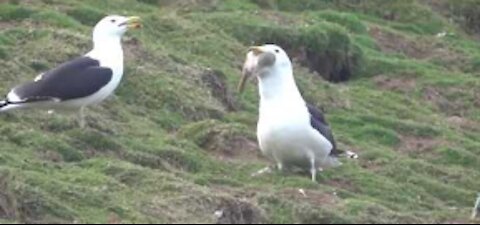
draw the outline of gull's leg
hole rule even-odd
[[[282,163],[280,162],[277,163],[277,168],[279,171],[283,171],[284,167]]]
[[[315,165],[315,159],[313,156],[311,159],[311,166],[310,173],[311,171],[312,181],[315,182],[316,182],[317,169]]]
[[[277,156],[274,152],[273,157],[273,158],[277,164],[276,163],[277,168],[279,171],[283,171],[284,167],[282,161],[278,159],[280,158],[278,157]]]
[[[250,175],[253,177],[259,176],[267,173],[272,173],[273,171],[274,166],[268,166]],[[283,164],[279,161],[277,161],[277,168],[279,171],[283,171]]]
[[[79,111],[79,117],[78,119],[79,125],[81,129],[85,129],[86,125],[85,116],[85,107],[81,107]]]

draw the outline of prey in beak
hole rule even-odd
[[[251,78],[258,64],[258,60],[260,55],[264,52],[261,46],[254,46],[249,48],[244,65],[242,71],[242,77],[238,86],[238,90],[241,94],[244,91],[246,83],[247,82],[249,78]]]
[[[133,16],[135,17],[128,17],[126,21],[120,24],[119,26],[127,26],[127,28],[131,29],[135,29],[143,27],[142,26],[140,17]]]

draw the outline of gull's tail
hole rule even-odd
[[[341,158],[358,159],[359,158],[358,154],[352,151],[347,151],[343,150],[335,149],[335,151],[331,151],[333,152],[329,155],[332,157]]]
[[[5,111],[7,107],[10,103],[6,100],[2,100],[1,102],[0,100],[0,112]]]
[[[341,156],[346,158],[353,159],[358,159],[359,157],[360,156],[356,153],[352,151],[344,151],[344,152]]]
[[[342,165],[342,162],[340,162],[340,158],[357,159],[359,158],[358,154],[355,153],[351,151],[345,151],[337,149],[336,149],[327,157],[326,157],[322,164],[322,169],[337,167]]]
[[[13,109],[18,108],[21,106],[15,103],[13,103],[7,100],[0,100],[0,113],[9,111]]]

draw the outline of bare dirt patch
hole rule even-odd
[[[274,21],[278,24],[284,25],[287,24],[295,24],[296,22],[294,19],[290,18],[289,18],[281,14],[277,13],[273,11],[260,11],[259,14],[260,14],[262,18],[264,18],[269,21]]]
[[[421,153],[430,152],[434,150],[436,148],[443,145],[447,145],[446,141],[427,137],[407,136],[403,136],[400,138],[401,142],[400,146],[398,146],[397,150],[404,153]]]
[[[228,136],[227,137],[219,135],[215,135],[211,138],[215,139],[210,142],[206,148],[215,154],[216,157],[222,160],[247,159],[259,159],[259,148],[256,142],[246,137],[240,135]]]
[[[445,98],[439,91],[432,87],[426,87],[424,91],[424,99],[432,102],[436,104],[441,107],[448,107],[449,103],[448,99]]]
[[[394,54],[397,53],[403,54],[411,58],[418,59],[432,60],[434,62],[443,66],[450,67],[456,66],[460,68],[469,62],[468,58],[461,53],[452,49],[439,41],[432,41],[432,38],[423,38],[415,40],[408,37],[385,30],[379,27],[371,27],[369,30],[370,35],[374,38],[378,46],[382,52],[390,53]]]
[[[384,90],[397,91],[401,92],[406,93],[414,91],[417,85],[416,80],[413,78],[389,77],[384,75],[380,75],[378,76],[377,76],[373,79],[376,85],[380,88]]]
[[[4,30],[16,27],[17,26],[19,25],[17,23],[7,22],[0,22],[0,30]]]
[[[138,39],[134,38],[126,38],[123,42],[123,44],[125,51],[124,50],[127,59],[131,59],[140,62],[151,62],[153,61],[157,63],[161,60],[157,58],[156,58],[146,51],[142,44]]]
[[[470,90],[463,89],[458,87],[450,87],[446,88],[429,86],[423,89],[423,96],[424,100],[430,102],[434,105],[438,107],[439,111],[448,116],[458,116],[463,117],[468,114],[471,107],[472,101],[466,101],[465,98],[467,98],[472,94]]]
[[[340,189],[348,190],[353,192],[357,192],[359,191],[357,187],[356,188],[352,181],[345,179],[331,179],[326,182],[327,185]]]
[[[229,89],[226,83],[226,76],[223,72],[216,70],[207,69],[202,73],[201,78],[202,82],[211,90],[212,96],[222,103],[225,108],[229,111],[235,111],[239,109],[238,105],[237,100],[234,96],[233,92]]]
[[[261,224],[267,221],[264,211],[254,203],[243,199],[239,199],[227,196],[210,195],[205,193],[198,192],[194,188],[190,193],[180,197],[170,197],[160,196],[156,197],[149,203],[142,206],[145,213],[152,216],[165,219],[171,223],[183,223],[187,222],[228,224]]]
[[[47,150],[45,151],[44,151],[37,153],[37,157],[45,161],[56,163],[59,163],[64,161],[62,155],[56,151],[51,150]]]
[[[452,116],[447,118],[447,122],[449,125],[457,128],[470,130],[475,131],[480,131],[480,123],[473,121],[463,117],[457,116]]]
[[[10,219],[14,219],[18,213],[17,211],[16,200],[13,195],[11,191],[12,181],[11,176],[7,173],[3,173],[5,174],[0,174],[0,218]]]
[[[370,35],[375,39],[378,46],[383,52],[390,53],[402,53],[412,58],[421,59],[425,58],[430,55],[429,50],[421,46],[415,42],[399,34],[396,34],[382,29],[378,27],[371,27],[369,30]]]
[[[267,221],[266,220],[265,217],[260,209],[249,202],[238,200],[228,199],[224,199],[219,205],[219,209],[215,211],[218,218],[217,224],[259,224]]]

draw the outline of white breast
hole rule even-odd
[[[100,61],[100,66],[110,68],[113,72],[111,81],[106,85],[94,94],[90,96],[83,98],[69,101],[62,103],[67,107],[73,107],[77,108],[99,103],[103,101],[107,98],[112,95],[114,91],[119,85],[122,79],[124,70],[123,59],[123,52],[120,46],[114,50],[107,51],[93,50],[85,55],[87,56]]]
[[[274,101],[262,102],[260,110],[260,116],[257,129],[258,138],[261,150],[267,156],[285,165],[292,164],[310,166],[310,158],[314,157],[320,162],[324,160],[329,154],[333,146],[330,142],[311,127],[310,120],[310,115],[306,106],[303,101],[289,101],[285,99],[282,101]]]
[[[91,100],[89,104],[95,104],[100,102],[104,100],[114,92],[114,91],[119,85],[122,79],[124,70],[123,56],[123,52],[121,47],[117,49],[112,51],[93,51],[86,55],[100,61],[100,66],[109,68],[113,71],[112,79],[109,83],[92,96],[91,95]]]

